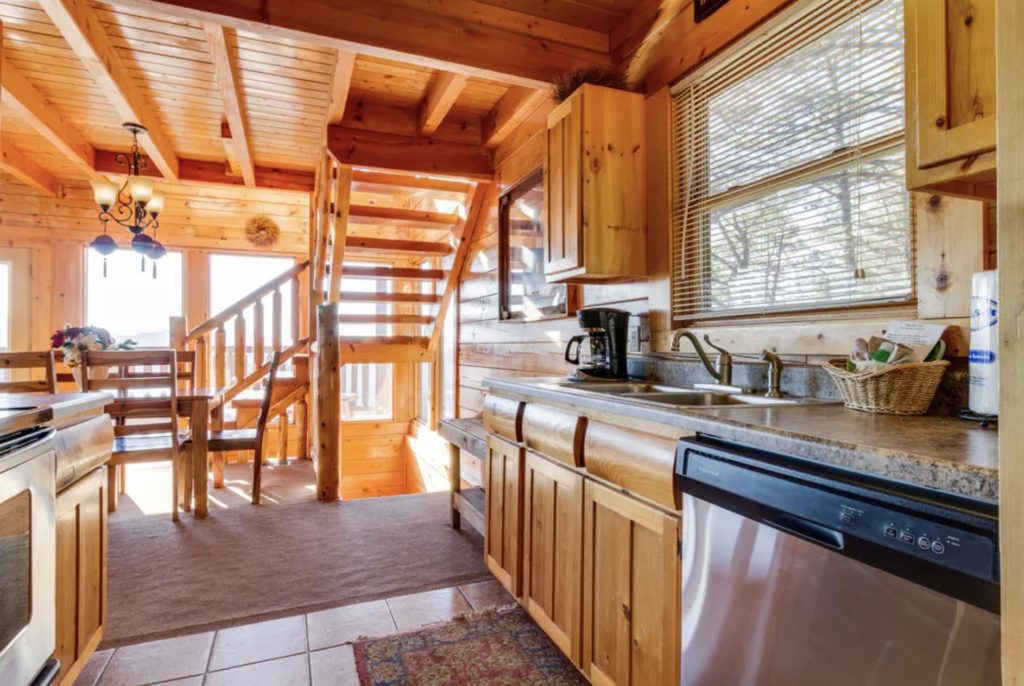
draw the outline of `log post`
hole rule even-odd
[[[317,491],[318,499],[325,502],[338,500],[340,496],[341,466],[341,420],[340,409],[341,389],[338,303],[321,304],[317,311],[317,385]]]
[[[296,424],[297,444],[296,459],[303,460],[309,459],[308,442],[308,424],[309,420],[306,395],[296,404],[295,418],[296,416]]]
[[[185,340],[187,336],[187,321],[185,317],[173,316],[170,319],[169,329],[170,333],[170,348],[180,351],[185,350],[186,345]]]

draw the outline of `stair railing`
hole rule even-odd
[[[282,363],[307,348],[308,339],[300,337],[300,277],[310,264],[304,260],[190,330],[185,317],[170,317],[171,344],[176,350],[196,350],[196,385],[202,387],[212,386],[225,389],[225,402],[237,396],[267,375],[270,367],[269,352],[282,352]],[[291,335],[292,342],[287,348],[283,347],[283,326],[284,312],[282,291],[286,291],[292,302]],[[265,338],[266,307],[263,301],[270,296],[271,339],[269,345]],[[229,322],[233,323],[233,343],[228,345],[226,328]],[[247,320],[252,322],[253,340],[248,342]],[[252,350],[251,363],[248,352]]]

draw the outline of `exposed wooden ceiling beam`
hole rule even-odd
[[[59,185],[57,179],[27,155],[12,145],[7,136],[0,135],[0,169],[8,173],[23,183],[51,197],[56,197],[59,193]]]
[[[530,32],[528,16],[521,13],[522,25],[514,25],[507,18],[495,19],[493,7],[481,2],[459,0],[461,11],[406,0],[351,0],[331,3],[319,0],[119,0],[118,7],[133,7],[164,16],[174,16],[194,21],[209,21],[263,34],[271,34],[459,73],[535,87],[544,87],[574,68],[594,65],[611,66],[611,57],[606,49],[597,50],[569,42],[560,42]],[[565,40],[574,41],[572,27],[563,24]]]
[[[479,146],[438,141],[424,138],[362,130],[333,125],[328,127],[328,149],[342,163],[364,167],[485,180],[493,179],[493,166],[492,153]]]
[[[93,146],[67,121],[61,116],[53,104],[11,63],[4,57],[2,61],[2,92],[5,103],[11,105],[30,126],[77,166],[91,179],[100,176],[95,170],[95,154]]]
[[[419,110],[419,133],[423,136],[430,136],[435,132],[454,105],[468,82],[468,76],[449,72],[438,72]]]
[[[140,144],[166,179],[178,179],[178,160],[156,113],[140,92],[123,61],[104,30],[89,0],[39,0],[40,4],[67,42],[89,72],[100,92],[108,98],[124,122],[136,122],[147,128],[147,133],[139,135]]]
[[[232,175],[226,163],[180,158],[179,163],[179,181],[208,184],[240,186],[244,185],[243,179],[236,175]],[[314,188],[313,172],[290,170],[256,166],[254,170],[257,188],[308,193]],[[96,166],[99,172],[120,175],[125,173],[124,165],[118,163],[115,158],[116,152],[96,149]],[[161,174],[150,162],[142,172],[146,176],[161,178]]]
[[[348,99],[356,58],[356,53],[346,50],[337,50],[330,88],[330,99],[326,124],[340,124],[343,119]]]
[[[226,172],[233,176],[242,177],[242,171],[238,159],[238,151],[230,130],[230,125],[225,121],[221,121],[221,139],[226,158]]]
[[[512,86],[502,97],[492,110],[483,119],[481,135],[482,143],[485,147],[495,147],[517,128],[549,96],[549,91],[542,89],[535,89],[518,86]]]
[[[208,42],[226,119],[229,126],[236,153],[236,159],[246,186],[255,187],[256,183],[253,155],[247,127],[244,104],[239,80],[237,63],[229,52],[226,29],[222,26],[206,22],[203,27]]]

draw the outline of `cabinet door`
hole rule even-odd
[[[522,544],[522,494],[524,462],[524,451],[518,444],[490,435],[488,439],[488,453],[486,463],[485,519],[485,561],[489,569],[511,594],[517,597],[521,594]]]
[[[996,140],[995,43],[995,0],[909,0],[914,4],[906,16],[915,18],[908,30],[915,31],[917,80],[916,87],[918,147],[917,160],[919,168],[929,168],[949,161],[963,159],[994,149]]]
[[[71,684],[80,672],[102,638],[105,626],[107,589],[106,567],[107,545],[106,468],[102,466],[57,496],[57,596],[56,619],[57,631],[55,657],[61,661],[61,670],[57,683]]]
[[[581,474],[529,452],[526,457],[524,497],[524,566],[523,595],[527,611],[562,651],[578,665],[581,659],[582,581],[583,479]]]
[[[578,91],[555,110],[549,118],[547,133],[547,152],[545,160],[545,201],[546,211],[545,234],[545,274],[553,274],[582,266],[583,235],[581,199],[583,171],[582,164],[582,91]]]
[[[616,491],[588,480],[585,485],[584,564],[583,668],[594,685],[641,686],[677,686],[679,682],[680,632],[680,583],[678,545],[681,520]]]

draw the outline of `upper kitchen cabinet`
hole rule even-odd
[[[995,0],[905,0],[907,107],[907,188],[974,197],[995,198],[996,95]]]
[[[548,282],[596,283],[642,279],[647,275],[644,124],[644,97],[640,94],[584,84],[549,115],[547,123],[547,151],[545,165],[545,205],[546,209],[545,276]]]

